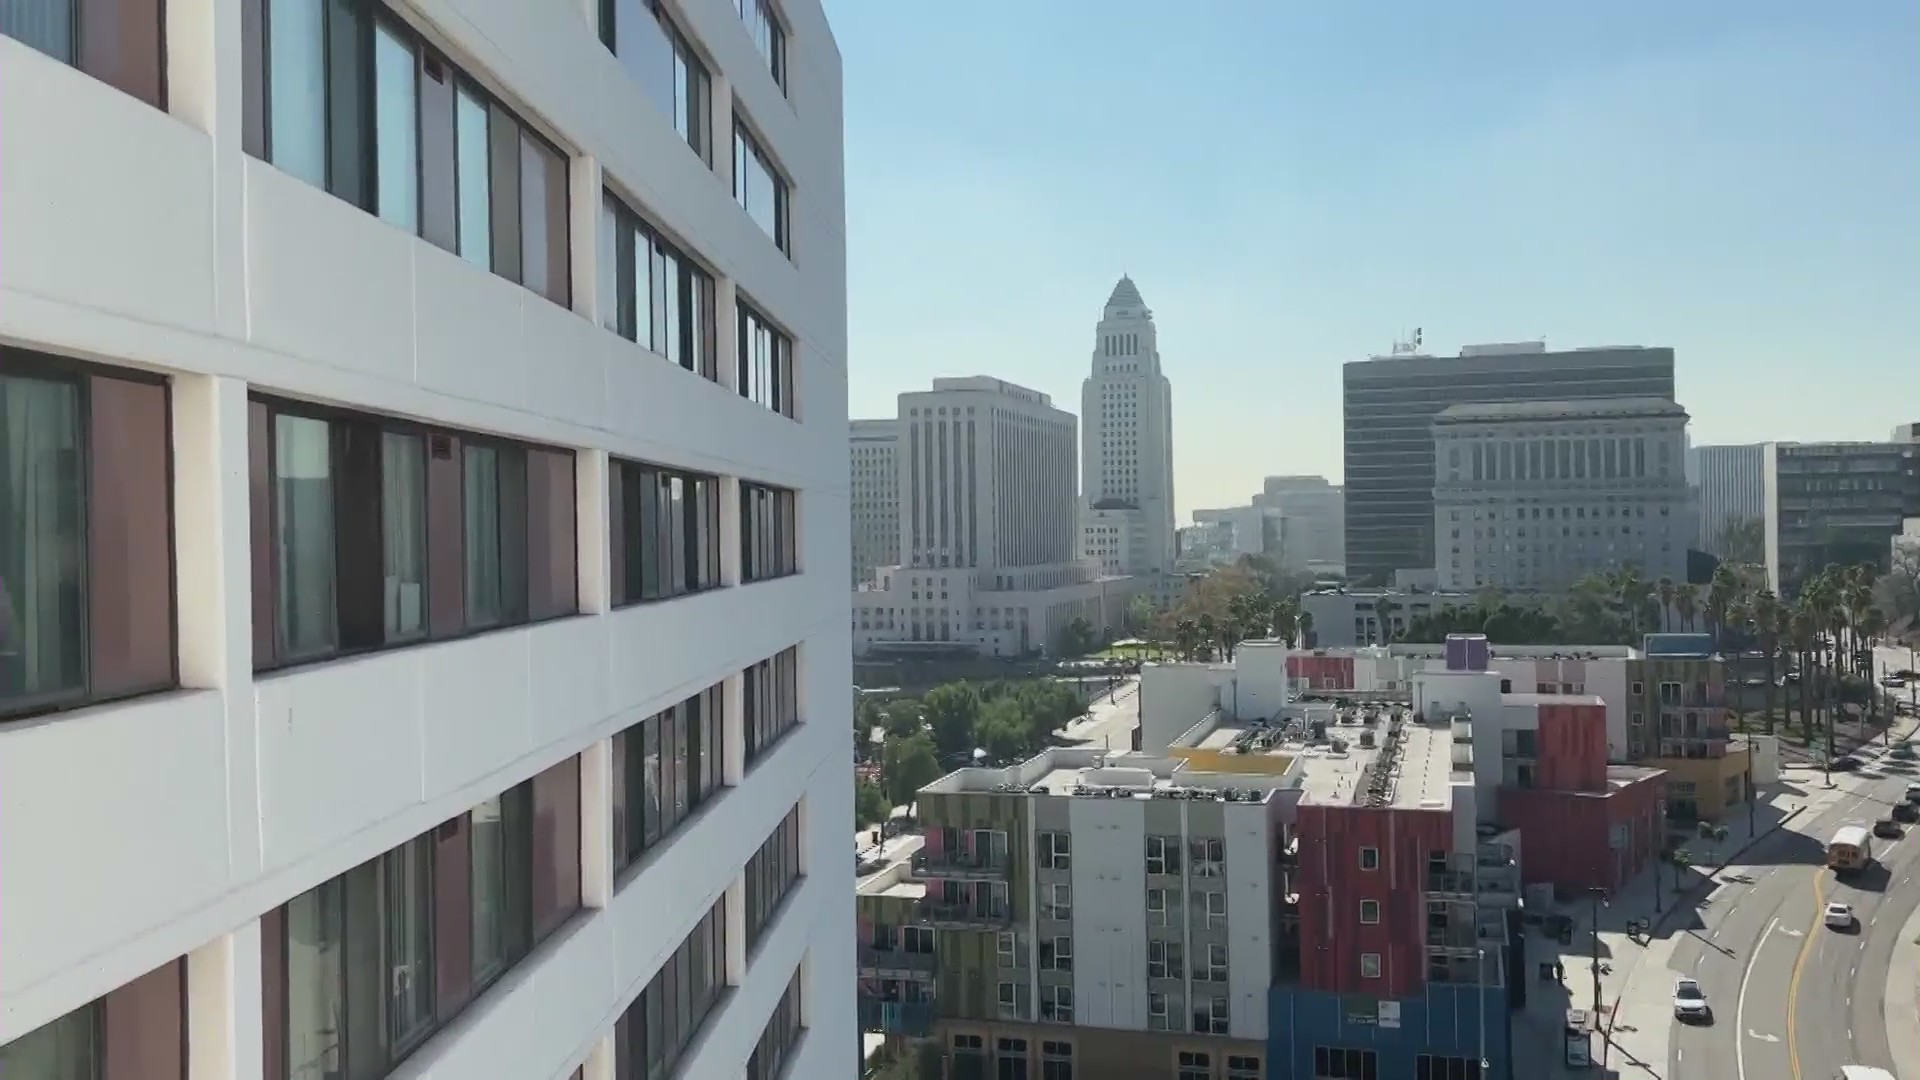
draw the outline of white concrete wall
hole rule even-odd
[[[1145,1030],[1148,1023],[1146,963],[1145,858],[1145,800],[1076,798],[1067,801],[1074,856],[1072,869],[1075,1021],[1082,1026]]]
[[[1228,667],[1185,663],[1166,664],[1147,663],[1142,665],[1139,692],[1140,705],[1141,753],[1151,756],[1163,755],[1177,736],[1195,725],[1218,706],[1223,687],[1233,675]]]
[[[193,954],[190,996],[220,1001],[225,1024],[195,1020],[195,1080],[260,1075],[259,914],[571,754],[602,755],[613,732],[788,645],[802,644],[802,726],[659,852],[647,871],[582,913],[406,1062],[404,1077],[563,1077],[583,1062],[708,905],[737,888],[744,863],[787,810],[804,797],[808,874],[714,1016],[684,1077],[737,1077],[788,977],[806,954],[808,1036],[789,1076],[839,1078],[854,1072],[849,848],[847,563],[846,327],[840,59],[817,0],[789,0],[791,98],[774,86],[728,0],[684,0],[674,10],[714,68],[718,172],[702,165],[594,35],[591,3],[397,0],[395,7],[572,154],[574,310],[560,308],[241,153],[240,0],[178,0],[168,5],[170,114],[152,109],[9,39],[0,38],[0,335],[10,343],[172,375],[182,691],[0,728],[0,1044],[181,955]],[[252,389],[571,447],[582,461],[581,616],[255,679],[251,676],[245,402]],[[607,614],[604,526],[607,453],[799,488],[802,575]],[[730,341],[734,288],[796,335],[800,424],[734,395],[730,352],[716,386],[597,326],[594,220],[603,174],[717,273],[722,342]],[[728,102],[738,100],[795,183],[791,261],[732,202],[727,179]],[[606,793],[586,769],[585,835],[605,837]]]
[[[1243,719],[1272,718],[1288,700],[1286,661],[1291,651],[1282,641],[1249,640],[1241,643],[1235,651],[1235,680],[1237,688],[1233,706],[1238,716]]]
[[[1273,930],[1273,838],[1280,833],[1270,816],[1275,811],[1263,804],[1223,803],[1225,872],[1228,897],[1228,991],[1230,1006],[1229,1034],[1234,1038],[1265,1040],[1268,1028],[1268,993],[1272,982]]]

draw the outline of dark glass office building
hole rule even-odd
[[[1345,363],[1343,377],[1346,567],[1351,581],[1387,580],[1395,570],[1434,566],[1432,489],[1434,481],[1432,422],[1438,412],[1453,405],[1526,401],[1569,401],[1628,396],[1674,400],[1674,356],[1672,348],[1616,347],[1562,351],[1487,346],[1466,348],[1459,357],[1404,355]]]

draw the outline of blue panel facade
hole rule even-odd
[[[1415,1080],[1418,1055],[1430,1054],[1488,1061],[1485,1080],[1512,1080],[1508,997],[1505,988],[1430,984],[1421,996],[1385,1003],[1369,997],[1277,986],[1270,991],[1268,1080],[1313,1080],[1316,1046],[1374,1051],[1378,1080]],[[1392,1014],[1398,1004],[1397,1027]]]

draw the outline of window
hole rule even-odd
[[[788,185],[785,179],[755,138],[736,117],[734,133],[733,187],[735,200],[773,241],[779,249],[791,258]]]
[[[1226,1072],[1224,1080],[1261,1080],[1264,1076],[1261,1057],[1251,1055],[1230,1055],[1226,1059]]]
[[[1225,893],[1211,892],[1205,894],[1205,928],[1212,929],[1225,925],[1227,913],[1226,908],[1227,897]]]
[[[901,950],[909,954],[918,955],[932,955],[935,951],[936,935],[930,927],[909,926],[901,928]]]
[[[1148,999],[1149,1021],[1149,1030],[1171,1030],[1168,997],[1165,993],[1155,992],[1149,992]]]
[[[1167,903],[1169,890],[1151,888],[1146,891],[1146,909],[1149,926],[1169,926]]]
[[[399,421],[256,398],[250,406],[255,601],[254,666],[265,669],[551,618],[577,611],[574,463],[572,453],[437,430]]]
[[[1226,1034],[1229,1028],[1228,999],[1224,997],[1197,995],[1193,1003],[1193,1025],[1191,1030],[1195,1033],[1218,1034]]]
[[[1071,985],[1043,985],[1041,991],[1040,1020],[1068,1024],[1073,1023],[1073,993]]]
[[[737,303],[738,390],[740,395],[790,419],[795,416],[795,398],[793,348],[792,340],[745,303]]]
[[[742,581],[761,581],[800,572],[799,547],[794,493],[786,489],[742,481],[740,485],[740,577]]]
[[[1017,1010],[1017,984],[1010,981],[1001,981],[998,985],[997,998],[999,1007],[1003,1013]]]
[[[1228,979],[1228,961],[1227,946],[1222,943],[1208,943],[1207,948],[1207,965],[1205,971],[1196,973],[1196,977],[1215,983],[1226,983]]]
[[[1218,838],[1197,838],[1190,841],[1193,863],[1193,874],[1202,877],[1217,877],[1222,873],[1224,857],[1223,841]]]
[[[1148,977],[1158,979],[1181,979],[1185,978],[1183,947],[1180,943],[1150,940],[1148,944]]]
[[[1378,1080],[1376,1053],[1371,1050],[1314,1046],[1314,1080]]]
[[[724,785],[723,685],[716,684],[614,735],[612,762],[613,824],[616,871],[625,868],[665,839]]]
[[[294,898],[263,918],[263,984],[267,999],[268,1080],[286,1080],[347,1070],[352,1077],[383,1077],[569,916],[580,905],[580,848],[577,758],[570,758],[527,782]]]
[[[1482,1076],[1479,1059],[1461,1058],[1422,1054],[1416,1057],[1415,1080],[1480,1080]]]
[[[659,1080],[672,1074],[726,988],[725,960],[727,931],[724,899],[716,903],[668,958],[615,1025],[616,1080]],[[799,1001],[791,983],[788,991],[794,998],[792,1018],[797,1030]],[[775,1015],[788,1006],[784,995]]]
[[[165,689],[177,685],[172,554],[169,394],[163,380],[126,376],[0,347],[0,717],[24,716]]]
[[[782,820],[748,862],[745,872],[746,944],[750,952],[756,945],[765,926],[800,878],[800,808],[796,805]]]
[[[744,674],[743,719],[747,763],[753,762],[762,751],[799,722],[797,686],[798,646],[749,667]]]
[[[1041,944],[1041,969],[1068,972],[1073,970],[1073,952],[1072,937],[1060,934]]]
[[[156,107],[165,109],[164,0],[121,0],[107,5],[75,0],[12,0],[0,5],[0,35],[7,36]]]
[[[1014,966],[1016,942],[1015,934],[1010,932],[999,932],[997,936],[997,955],[1002,966]]]
[[[1380,922],[1380,909],[1379,902],[1375,900],[1361,900],[1360,905],[1360,923],[1365,924],[1376,924]]]
[[[174,960],[0,1047],[0,1077],[25,1080],[109,1080],[136,1073],[141,1080],[185,1080],[187,1069],[185,960]]]
[[[1180,842],[1178,837],[1150,835],[1146,837],[1146,870],[1147,874],[1176,875],[1180,874]]]
[[[1042,832],[1038,837],[1041,856],[1041,865],[1043,869],[1062,871],[1071,870],[1071,835],[1063,832]]]
[[[1042,907],[1041,918],[1061,920],[1071,919],[1071,885],[1067,883],[1054,883],[1047,886],[1047,898]]]
[[[713,277],[667,240],[610,191],[603,193],[602,243],[611,253],[602,253],[602,326],[709,380],[720,381]]]
[[[774,81],[785,92],[787,88],[786,47],[786,35],[784,27],[770,0],[735,0],[735,5]],[[1070,1080],[1064,1077],[1059,1080]]]
[[[720,551],[720,483],[716,477],[616,460],[611,471],[610,519],[613,602],[618,605],[671,598],[717,587],[722,583]]]
[[[1041,1080],[1074,1080],[1073,1065],[1073,1044],[1064,1041],[1044,1040],[1041,1047]]]
[[[399,227],[566,307],[571,305],[567,155],[491,96],[380,4],[319,0],[244,0],[243,128],[246,151]]]
[[[796,971],[768,1021],[748,1062],[745,1080],[772,1080],[780,1075],[801,1034],[801,972]]]
[[[1205,1052],[1181,1050],[1176,1053],[1177,1080],[1212,1080],[1211,1054]]]
[[[999,1037],[996,1041],[996,1080],[1028,1080],[1028,1042],[1022,1038]]]
[[[1361,953],[1359,962],[1360,974],[1362,979],[1376,979],[1381,977],[1381,955],[1377,953]]]
[[[657,0],[600,0],[599,32],[603,44],[616,55],[627,72],[668,117],[677,132],[703,161],[711,164],[709,113],[710,79],[706,68]]]
[[[1359,851],[1359,861],[1360,869],[1364,871],[1378,871],[1380,862],[1379,855],[1379,849],[1374,847],[1361,847]]]

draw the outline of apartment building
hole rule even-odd
[[[707,1078],[852,1076],[847,720],[845,332],[840,58],[817,0],[572,4],[136,0],[115,5],[41,3],[0,17],[0,234],[0,851],[0,1074],[83,1080],[307,1080],[319,1077]]]
[[[854,420],[849,425],[850,484],[852,559],[852,584],[857,587],[871,581],[876,568],[899,565],[900,491],[897,421],[890,419]]]
[[[1630,758],[1667,772],[1667,815],[1678,820],[1720,821],[1729,814],[1743,812],[1754,782],[1750,744],[1732,741],[1726,687],[1726,666],[1708,634],[1646,634],[1640,654],[1627,662]]]

